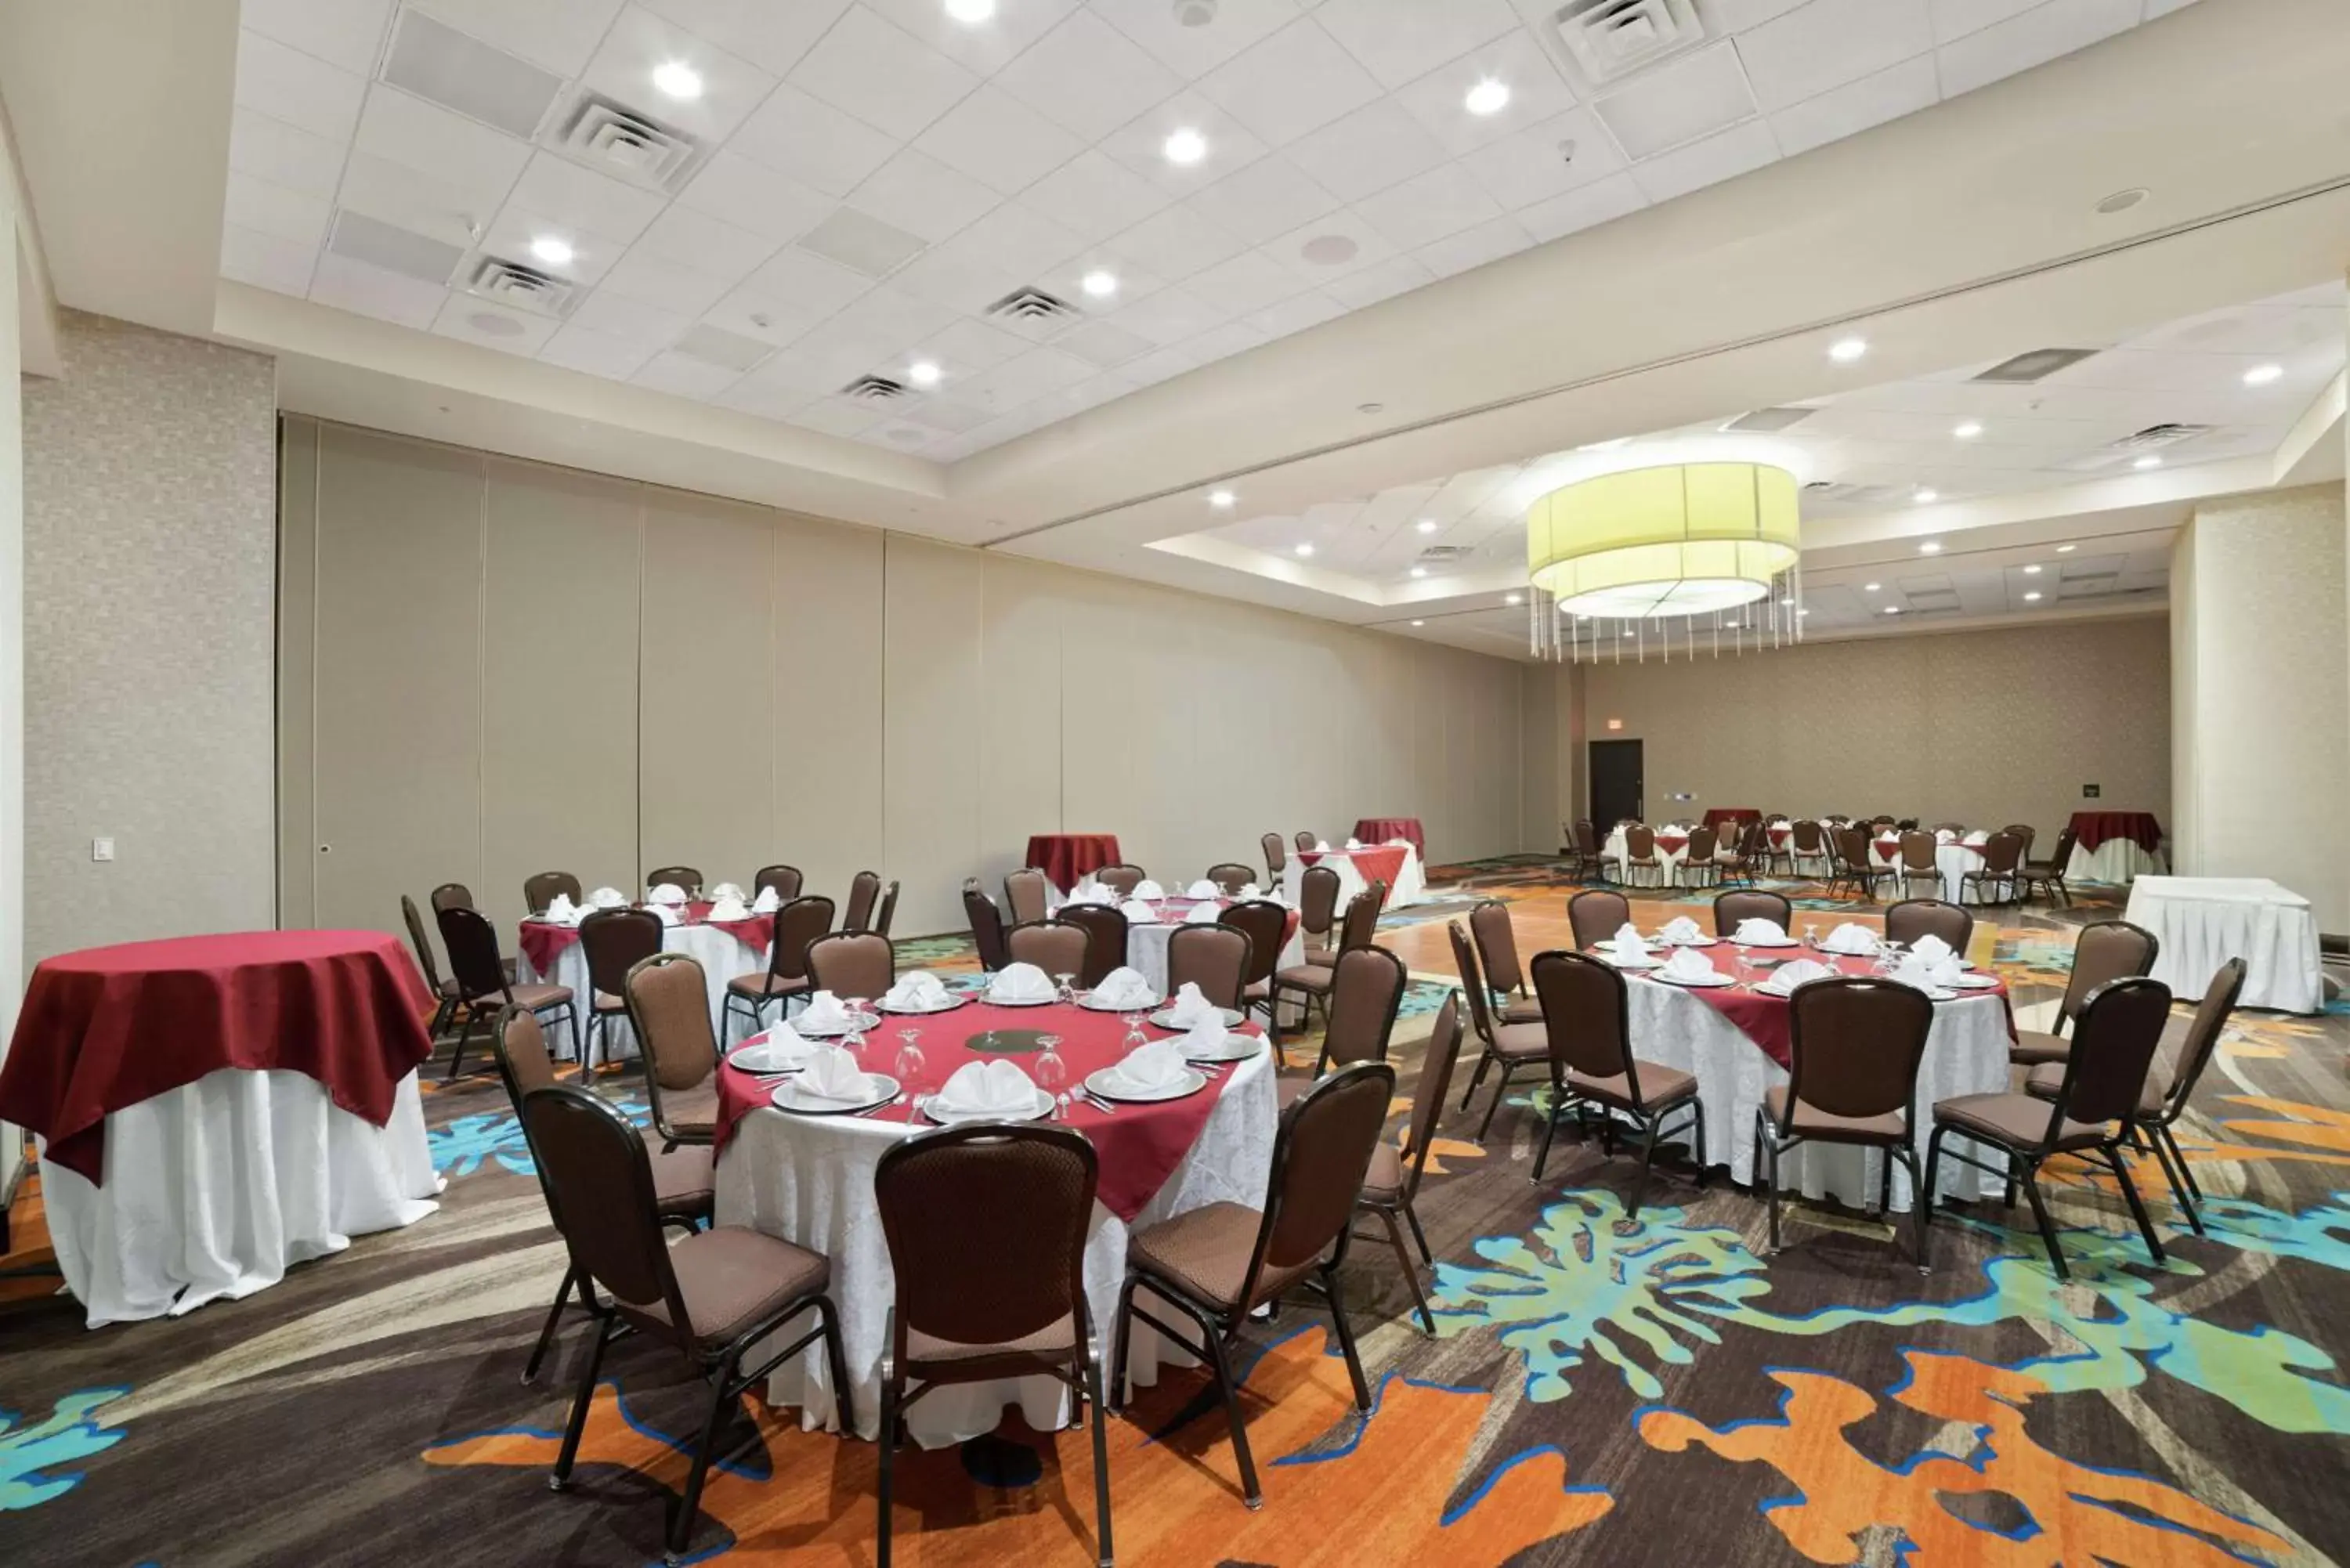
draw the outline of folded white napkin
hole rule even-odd
[[[708,919],[712,921],[736,921],[750,919],[754,911],[742,901],[738,892],[736,896],[718,898],[709,911]]]
[[[1676,943],[1702,943],[1705,940],[1703,932],[1694,920],[1687,917],[1679,917],[1667,923],[1660,934],[1663,940]]]
[[[1315,846],[1315,852],[1320,854],[1329,853],[1331,847],[1327,841],[1323,839],[1317,839]]]
[[[1665,977],[1677,980],[1703,981],[1720,975],[1707,956],[1694,949],[1682,947],[1675,949],[1659,971]]]
[[[1773,819],[1769,826],[1773,828],[1791,828],[1793,825],[1790,819],[1783,818]]]
[[[1149,903],[1138,898],[1119,906],[1120,911],[1131,924],[1154,924],[1159,922],[1159,912]]]
[[[1946,829],[1938,830],[1935,835],[1938,844],[1946,845],[1956,842],[1959,836],[1951,830]]]
[[[1965,845],[1979,846],[1987,843],[1990,835],[1981,829],[1967,833],[1962,841]]]
[[[1162,898],[1167,896],[1163,888],[1153,879],[1144,878],[1136,885],[1130,897],[1139,900],[1154,900]]]
[[[806,1065],[797,1080],[797,1093],[807,1097],[845,1104],[857,1104],[872,1096],[868,1077],[853,1056],[838,1046],[819,1045],[810,1052]]]
[[[684,888],[674,883],[663,883],[650,889],[648,901],[655,904],[667,905],[682,905],[688,901],[688,896]]]
[[[1167,1012],[1173,1026],[1193,1030],[1208,1020],[1221,1023],[1222,1011],[1207,1000],[1197,982],[1186,981],[1180,989]]]
[[[1645,966],[1650,961],[1648,947],[1635,932],[1628,935],[1620,932],[1605,945],[1610,957],[1617,962]]]
[[[929,971],[916,970],[900,976],[880,1000],[894,1008],[932,1009],[943,1006],[949,997],[942,981]]]
[[[650,906],[651,910],[659,919],[664,927],[673,927],[681,923],[681,917],[677,907],[659,903]]]
[[[1012,1061],[998,1058],[983,1062],[969,1062],[959,1067],[932,1098],[933,1108],[960,1115],[1002,1114],[1025,1116],[1037,1111],[1037,1089],[1024,1072]]]
[[[618,888],[608,887],[598,887],[589,897],[588,902],[598,909],[610,909],[625,907],[629,900]]]
[[[1191,1028],[1177,1043],[1180,1050],[1186,1057],[1207,1057],[1226,1054],[1230,1049],[1231,1032],[1227,1030],[1220,1016],[1211,1016]]]
[[[1944,940],[1931,932],[1917,939],[1910,946],[1909,951],[1918,959],[1931,962],[1939,962],[1954,957],[1953,950]]]
[[[1820,944],[1823,950],[1844,955],[1865,956],[1875,953],[1881,943],[1877,933],[1853,921],[1837,925]]]
[[[1812,981],[1832,977],[1837,972],[1829,966],[1811,959],[1797,959],[1777,968],[1767,980],[1759,983],[1757,988],[1783,995],[1791,993],[1796,987]]]
[[[1189,1070],[1184,1060],[1182,1042],[1170,1039],[1156,1041],[1138,1048],[1124,1058],[1116,1070],[1118,1075],[1130,1088],[1148,1090],[1171,1086],[1180,1082]]]
[[[1186,888],[1184,896],[1195,899],[1214,899],[1222,897],[1222,888],[1212,880],[1203,878],[1194,882]]]
[[[1064,906],[1072,905],[1095,906],[1117,903],[1116,896],[1107,888],[1097,883],[1086,883],[1073,889],[1063,900]]]
[[[1914,952],[1905,955],[1891,976],[1895,981],[1921,989],[1950,986],[1961,972],[1953,960],[1945,959],[1938,962],[1923,960]]]
[[[1262,896],[1262,890],[1257,883],[1251,881],[1243,886],[1237,896],[1241,900],[1249,900],[1257,898]]]
[[[576,909],[568,894],[558,891],[549,902],[545,911],[545,918],[551,922],[569,923],[576,920],[577,916]]]
[[[1159,999],[1144,976],[1133,968],[1122,966],[1110,971],[1092,992],[1093,999],[1102,1006],[1115,1009],[1155,1006]]]
[[[1054,981],[1040,968],[1031,963],[1016,962],[997,972],[992,981],[987,992],[989,1000],[996,1002],[1030,1002],[1046,1001],[1055,994]]]
[[[736,1067],[757,1072],[781,1071],[804,1066],[815,1046],[788,1024],[779,1023],[734,1052],[730,1060]]]
[[[1787,934],[1777,922],[1762,918],[1751,918],[1741,921],[1736,930],[1736,940],[1748,943],[1783,944],[1787,940]]]
[[[1347,839],[1345,846],[1349,851],[1360,850],[1365,846],[1359,838],[1351,836]]]
[[[745,897],[740,885],[730,882],[723,882],[709,891],[709,896],[713,902],[724,902],[730,899],[739,902]]]
[[[797,1017],[802,1027],[822,1031],[837,1030],[844,1026],[847,1020],[847,1012],[840,999],[828,990],[819,990],[813,993]]]
[[[1409,848],[1413,846],[1409,838],[1397,837],[1387,841],[1387,846]]]
[[[772,883],[761,888],[751,907],[754,913],[771,914],[779,910],[782,901],[778,889]]]
[[[1193,905],[1184,915],[1184,924],[1202,924],[1214,923],[1221,918],[1222,909],[1216,901],[1202,901]]]
[[[1628,945],[1645,952],[1648,945],[1635,926],[1627,921],[1619,926],[1614,936],[1613,941],[1619,947]]]

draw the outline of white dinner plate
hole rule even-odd
[[[976,999],[993,1006],[1023,1008],[1052,1005],[1058,1000],[1056,995],[1030,1000],[1009,1000],[983,993]]]
[[[1660,971],[1648,977],[1652,980],[1690,988],[1713,988],[1730,986],[1737,983],[1734,977],[1717,973],[1706,978],[1694,978],[1676,977]]]
[[[1263,1046],[1265,1041],[1260,1036],[1227,1033],[1224,1046],[1220,1050],[1196,1054],[1186,1050],[1185,1060],[1191,1063],[1220,1064],[1244,1061],[1253,1058]]]
[[[1596,955],[1614,967],[1627,971],[1644,971],[1660,969],[1664,961],[1651,957],[1635,960],[1619,959],[1611,951],[1603,951]]]
[[[1751,948],[1772,950],[1797,948],[1801,945],[1799,939],[1791,936],[1777,941],[1768,941],[1754,940],[1745,940],[1741,945]],[[1735,938],[1726,939],[1736,942]]]
[[[1208,1081],[1205,1074],[1187,1067],[1181,1079],[1162,1088],[1148,1089],[1128,1085],[1116,1066],[1099,1070],[1085,1078],[1083,1086],[1107,1100],[1133,1103],[1151,1103],[1170,1101],[1188,1096],[1204,1088]]]
[[[852,1115],[887,1103],[896,1097],[900,1087],[897,1079],[887,1075],[868,1073],[866,1076],[869,1097],[853,1104],[809,1096],[802,1092],[801,1079],[795,1077],[777,1085],[770,1094],[771,1102],[778,1108],[796,1114],[815,1116]]]
[[[932,1122],[943,1126],[953,1126],[974,1122],[1015,1122],[1038,1120],[1051,1114],[1056,1105],[1054,1097],[1041,1089],[1035,1089],[1035,1107],[1027,1111],[980,1110],[960,1111],[943,1108],[938,1105],[939,1096],[935,1095],[923,1097],[920,1103],[922,1114]]]
[[[1663,946],[1672,947],[1708,948],[1719,945],[1725,938],[1700,936],[1695,939],[1676,939],[1659,935],[1651,940]]]
[[[2001,983],[1997,976],[1978,972],[1967,972],[1957,976],[1953,983],[1959,988],[1968,990],[1987,990],[1995,988]]]
[[[1959,993],[1956,990],[1941,987],[1926,987],[1925,992],[1932,1002],[1945,1002],[1957,999]]]
[[[952,1011],[966,1004],[971,998],[951,993],[940,1005],[926,1007],[898,1006],[884,1000],[875,1003],[881,1013],[901,1016],[926,1016]]]
[[[839,1025],[827,1026],[802,1022],[806,1014],[791,1019],[795,1030],[806,1038],[817,1039],[839,1038],[856,1029],[870,1030],[879,1025],[880,1017],[869,1012],[847,1016]]]
[[[1176,1022],[1171,1017],[1171,1009],[1163,1007],[1149,1015],[1148,1022],[1153,1025],[1162,1029],[1181,1031],[1188,1030],[1189,1025]],[[1218,1008],[1222,1023],[1229,1030],[1235,1028],[1244,1021],[1244,1014],[1238,1009]]]
[[[1101,1000],[1097,993],[1089,992],[1076,997],[1077,1005],[1087,1011],[1114,1013],[1131,1012],[1143,1012],[1161,1006],[1163,1000],[1155,996],[1149,1001],[1139,1004],[1113,1004]]]
[[[764,1040],[744,1044],[734,1050],[727,1058],[729,1064],[742,1071],[764,1075],[796,1071],[804,1067],[812,1053],[805,1047],[795,1050],[789,1045]]]

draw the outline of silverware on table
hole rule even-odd
[[[888,1099],[874,1106],[854,1113],[858,1117],[871,1117],[895,1105],[902,1096],[894,1095]]]

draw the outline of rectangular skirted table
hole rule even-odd
[[[2133,882],[2126,919],[2155,934],[2159,945],[2152,973],[2183,1001],[2200,998],[2219,967],[2230,958],[2244,958],[2248,967],[2240,1005],[2303,1013],[2322,1011],[2324,992],[2316,923],[2308,899],[2270,879],[2158,876],[2143,876]]]

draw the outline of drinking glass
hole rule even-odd
[[[866,1019],[866,998],[852,997],[844,1000],[847,1014],[847,1028],[841,1042],[843,1049],[860,1054],[867,1044],[865,1035]]]
[[[1054,977],[1056,982],[1056,1001],[1063,1005],[1072,1003],[1075,999],[1073,985],[1074,974],[1069,972],[1058,972]]]
[[[1804,924],[1802,935],[1804,945],[1807,948],[1817,948],[1816,923],[1808,921]]]
[[[1049,1095],[1055,1094],[1067,1079],[1066,1066],[1056,1049],[1063,1040],[1057,1034],[1045,1033],[1039,1036],[1040,1054],[1034,1064],[1034,1079],[1037,1085]]]
[[[895,1059],[893,1071],[901,1085],[910,1091],[914,1088],[927,1061],[920,1044],[920,1030],[909,1027],[897,1031],[900,1044]]]
[[[1143,1013],[1137,1010],[1128,1010],[1124,1013],[1125,1032],[1122,1043],[1122,1049],[1128,1053],[1148,1043],[1141,1025]]]

